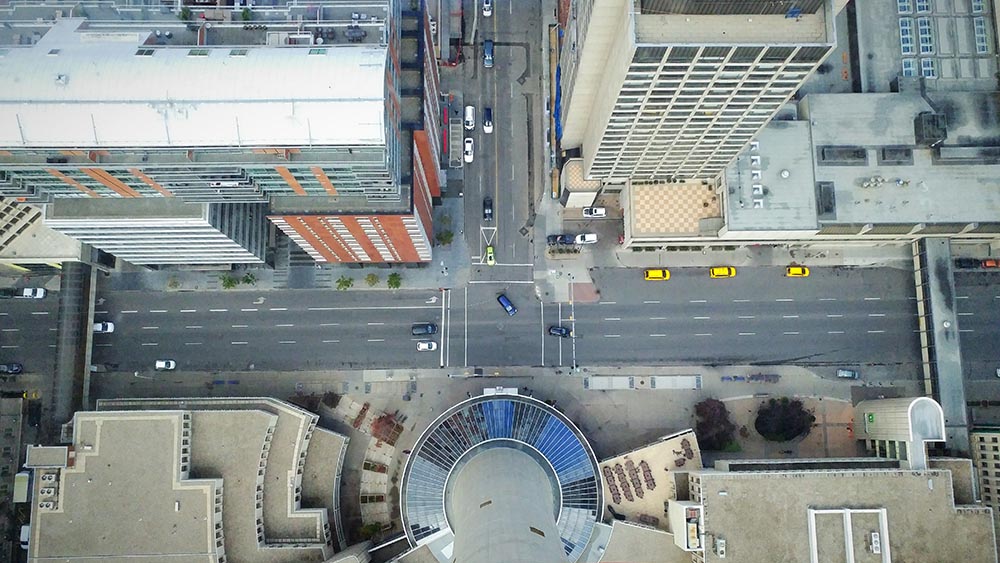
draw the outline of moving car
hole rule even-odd
[[[606,208],[602,207],[585,207],[582,212],[584,217],[591,218],[601,218],[606,217]]]
[[[418,352],[422,352],[433,351],[437,350],[438,344],[434,341],[425,340],[421,341],[417,341],[416,348]]]
[[[476,125],[476,112],[474,106],[469,105],[465,106],[464,115],[464,126],[466,130],[474,130]]]
[[[0,364],[0,373],[5,374],[18,374],[22,372],[23,368],[21,363],[10,363]]]
[[[731,278],[736,276],[736,269],[733,267],[723,266],[718,267],[712,267],[710,270],[710,278],[716,279],[719,278]]]
[[[561,244],[568,245],[574,244],[575,239],[574,235],[568,234],[559,234],[557,235],[549,235],[547,238],[547,243],[551,245]]]
[[[168,359],[161,360],[155,360],[155,369],[159,371],[170,371],[176,369],[176,361]]]
[[[486,221],[492,221],[493,217],[493,201],[491,197],[488,196],[483,199],[483,219]]]
[[[465,138],[464,143],[464,160],[467,164],[473,162],[474,158],[474,142],[472,138]]]
[[[492,15],[493,11],[493,0],[483,0],[482,8],[484,17],[488,17]]]
[[[644,280],[649,281],[665,281],[670,279],[670,274],[669,270],[665,269],[646,269],[644,273]]]
[[[100,334],[113,333],[115,329],[114,323],[110,322],[97,322],[93,324],[93,332]]]
[[[485,40],[483,43],[483,59],[485,68],[492,68],[494,63],[494,46],[492,40]]]
[[[598,242],[598,235],[595,233],[583,233],[576,236],[574,240],[575,244],[594,244]]]
[[[497,300],[508,314],[508,316],[513,316],[517,313],[517,309],[505,294],[500,294],[497,298]]]
[[[436,334],[438,330],[437,324],[432,323],[416,323],[411,326],[411,334],[415,336],[428,335]]]
[[[41,299],[45,297],[47,293],[46,289],[42,288],[2,288],[0,291],[0,298],[26,298]]]
[[[495,257],[494,247],[491,245],[486,247],[485,258],[486,264],[490,266],[494,266],[496,262]]]
[[[565,338],[572,336],[572,331],[567,327],[553,325],[548,328],[548,334],[551,335],[560,337]]]
[[[987,259],[983,259],[981,263],[981,268],[987,268],[991,269],[996,268],[1000,268],[1000,259],[992,258]]]
[[[484,133],[489,134],[493,132],[493,121],[492,108],[486,107],[483,114],[483,129]]]
[[[797,266],[793,265],[786,268],[786,277],[807,277],[810,275],[810,271],[808,267],[802,266]]]
[[[854,370],[846,369],[837,369],[837,378],[855,379],[859,379],[859,375],[858,371]]]

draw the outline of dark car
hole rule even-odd
[[[572,336],[572,331],[568,327],[558,326],[550,326],[548,329],[548,334],[551,335],[560,337],[565,338]]]
[[[0,364],[0,373],[5,374],[18,374],[22,372],[23,368],[22,364],[18,363],[6,363],[4,364]]]
[[[500,294],[497,298],[497,300],[501,305],[509,316],[513,316],[517,313],[517,309],[505,294]]]
[[[42,414],[42,406],[40,401],[36,400],[30,400],[27,405],[27,422],[32,427],[37,427],[40,425]]]
[[[548,244],[553,245],[559,244],[566,245],[571,245],[575,243],[575,236],[571,234],[560,234],[558,235],[548,235],[547,240]]]
[[[412,325],[411,330],[411,334],[415,336],[432,335],[437,333],[438,329],[437,325],[433,323],[418,323]]]
[[[483,200],[483,219],[486,221],[493,221],[493,201],[491,197],[485,197]]]

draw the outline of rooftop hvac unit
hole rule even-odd
[[[877,532],[871,532],[871,550],[873,554],[881,554],[880,534]]]
[[[54,482],[56,479],[56,474],[54,473],[46,473],[41,476],[41,480],[44,482]]]
[[[55,489],[53,488],[40,488],[39,490],[39,494],[44,497],[46,497],[51,496],[55,494]]]
[[[753,184],[752,187],[752,194],[756,196],[762,196],[764,192],[763,190],[763,186],[760,184]]]
[[[52,510],[56,506],[54,502],[42,502],[38,505],[40,509],[48,510]]]
[[[720,558],[726,558],[726,540],[722,538],[717,538],[715,542],[715,549],[716,555]]]
[[[763,208],[764,206],[764,200],[760,198],[754,198],[753,201],[753,208],[758,209]]]

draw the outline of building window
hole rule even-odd
[[[934,43],[932,23],[930,18],[925,17],[917,18],[918,35],[921,54],[932,54],[934,51]]]
[[[135,56],[144,56],[148,57],[154,55],[155,51],[154,49],[148,49],[144,48],[142,49],[138,49],[135,54]]]
[[[916,9],[917,13],[930,13],[930,0],[916,0]]]
[[[904,58],[902,61],[902,76],[907,77],[913,77],[917,75],[916,70],[916,64],[914,59]]]
[[[665,55],[667,48],[665,47],[640,47],[642,46],[636,48],[632,62],[635,63],[660,63]]]
[[[914,54],[913,30],[912,31],[913,20],[910,18],[899,18],[899,28],[901,49],[902,55],[910,55]]]
[[[988,45],[986,25],[985,18],[981,16],[978,16],[973,19],[974,23],[974,29],[976,48],[977,54],[985,54],[989,52]]]
[[[926,78],[933,79],[937,78],[935,63],[934,59],[921,59],[921,75]]]
[[[195,57],[205,57],[209,55],[209,49],[192,49],[188,51],[188,56]]]
[[[907,14],[912,12],[912,5],[911,0],[897,0],[897,12],[900,14]]]
[[[982,13],[984,10],[984,0],[972,0],[971,4],[973,13]]]
[[[248,52],[248,49],[242,48],[239,48],[230,50],[229,55],[232,57],[240,57],[247,56]]]

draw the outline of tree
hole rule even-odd
[[[800,400],[783,397],[779,399],[771,398],[759,408],[754,425],[758,433],[768,441],[784,442],[808,435],[815,420],[815,416],[805,408]]]
[[[185,6],[182,9],[179,15],[179,18],[184,21],[190,21],[192,17],[192,13],[189,7]]]
[[[370,539],[380,533],[382,529],[382,524],[377,522],[373,522],[362,526],[359,531],[359,535],[364,539]]]
[[[231,289],[236,287],[240,283],[239,279],[228,273],[220,275],[220,279],[223,289]]]
[[[365,278],[366,283],[369,287],[373,287],[379,283],[380,279],[378,275],[373,273],[369,273]]]
[[[241,13],[242,20],[245,21],[251,21],[253,16],[251,11],[248,7],[244,7]]]
[[[696,429],[695,429],[699,444],[704,450],[722,450],[730,447],[734,440],[735,425],[730,421],[728,410],[723,402],[717,399],[709,398],[695,404],[695,413],[697,418]]]
[[[397,289],[401,288],[402,278],[401,274],[397,273],[393,273],[388,276],[387,284],[390,289]]]
[[[337,280],[337,289],[342,291],[353,287],[353,278],[343,275]]]
[[[454,233],[450,230],[444,229],[446,230],[439,231],[436,236],[436,239],[440,245],[447,245],[452,242],[454,237]]]
[[[255,285],[257,280],[255,275],[251,272],[247,272],[242,278],[241,283],[248,285]]]

